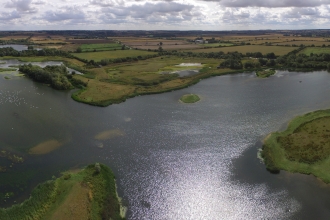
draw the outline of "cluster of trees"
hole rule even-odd
[[[288,67],[297,68],[319,69],[330,69],[329,63],[330,61],[330,54],[324,53],[320,54],[310,54],[310,57],[305,54],[292,54],[284,56],[278,57],[276,61],[277,64],[280,65]]]
[[[260,58],[275,59],[276,59],[276,55],[272,52],[270,53],[266,53],[268,54],[264,55],[260,52],[251,53],[247,52],[246,55],[247,57]]]
[[[67,76],[68,74],[67,68],[63,65],[59,66],[46,66],[45,68],[41,68],[41,67],[35,65],[29,64],[28,65],[24,64],[25,65],[20,65],[19,70],[19,71],[23,73],[34,80],[38,82],[49,84],[55,89],[60,90],[65,90],[72,89],[73,87]]]
[[[5,56],[13,56],[17,57],[22,56],[59,56],[63,57],[74,58],[72,55],[67,52],[55,49],[53,49],[45,48],[41,50],[35,50],[32,48],[27,49],[29,50],[18,51],[14,49],[11,47],[6,47],[4,48],[0,48],[0,57]]]
[[[220,62],[220,67],[226,68],[237,69],[242,69],[243,67],[243,63],[242,65],[241,58],[242,58],[241,54],[237,53],[232,53],[230,54],[226,54],[228,55],[225,60],[221,64]]]

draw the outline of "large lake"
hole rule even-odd
[[[256,78],[254,74],[239,74],[216,77],[204,80],[198,84],[183,90],[157,95],[142,96],[130,99],[123,103],[103,108],[77,103],[70,98],[71,92],[57,91],[23,77],[13,77],[9,80],[4,79],[5,74],[0,74],[0,148],[15,152],[25,158],[25,163],[15,165],[5,173],[0,173],[0,188],[2,192],[15,190],[16,195],[2,204],[3,206],[20,201],[28,196],[32,188],[62,171],[73,168],[79,168],[89,163],[100,162],[110,166],[116,174],[119,193],[128,208],[128,219],[213,219],[328,219],[330,215],[330,187],[311,176],[282,172],[276,175],[269,173],[257,157],[258,149],[262,146],[261,141],[268,133],[285,128],[287,122],[295,116],[311,111],[330,107],[330,74],[326,72],[300,73],[278,72],[275,76],[265,79]],[[47,140],[56,140],[63,143],[63,147],[43,155],[30,155],[26,152],[32,147]],[[178,100],[182,94],[193,93],[201,95],[202,101],[191,105],[181,104]],[[0,165],[8,163],[5,158],[0,158]]]

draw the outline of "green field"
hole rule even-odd
[[[326,53],[330,53],[330,48],[328,47],[309,47],[305,49],[299,52],[305,54],[309,56],[310,56],[311,53],[316,54]]]
[[[186,50],[184,51],[197,52],[202,52],[206,53],[215,52],[219,52],[221,51],[225,53],[229,52],[233,52],[237,51],[237,52],[245,54],[249,52],[251,53],[260,52],[263,54],[271,53],[272,52],[276,54],[274,55],[280,56],[285,55],[290,52],[296,49],[297,48],[292,47],[276,46],[253,45],[252,45],[246,45],[242,46],[236,46],[226,47],[214,48],[202,49],[190,50]]]
[[[271,171],[286,170],[290,172],[297,172],[305,174],[312,174],[327,183],[330,183],[330,175],[329,171],[330,163],[330,110],[321,110],[297,117],[292,120],[285,131],[272,133],[265,139],[263,149],[261,154],[264,159],[267,169]]]
[[[122,45],[115,43],[109,43],[105,44],[84,44],[79,47],[82,49],[82,52],[86,52],[101,51],[121,50],[122,46]]]
[[[158,54],[154,52],[153,52],[137,50],[117,50],[115,51],[109,51],[95,52],[77,53],[73,53],[73,55],[79,58],[89,60],[93,60],[97,62],[102,60],[103,59],[114,59],[119,58],[134,57],[150,55]]]

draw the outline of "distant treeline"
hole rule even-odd
[[[38,82],[49,84],[55,89],[60,90],[66,90],[74,88],[75,87],[86,86],[88,85],[80,80],[76,79],[75,79],[68,73],[67,69],[64,65],[56,66],[47,66],[44,68],[35,65],[29,64],[27,65],[25,64],[20,66],[18,70],[34,80]]]

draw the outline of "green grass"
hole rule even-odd
[[[276,72],[276,70],[272,69],[265,69],[267,70],[262,70],[256,71],[256,73],[257,77],[261,78],[265,78],[270,77],[270,76],[275,74]]]
[[[18,69],[10,68],[0,68],[0,72],[10,72],[15,71]]]
[[[188,95],[184,95],[179,99],[184,103],[194,103],[199,101],[200,99],[198,95],[192,94],[186,94]]]
[[[121,50],[122,46],[122,45],[115,43],[109,43],[105,44],[84,44],[79,47],[82,49],[82,52],[93,52],[94,50],[97,51],[106,51],[117,50]]]
[[[134,57],[150,55],[158,54],[154,52],[153,52],[137,50],[117,50],[115,51],[107,51],[97,52],[77,53],[73,53],[73,55],[79,58],[89,60],[100,61],[103,59],[114,59],[119,58]]]
[[[316,54],[326,53],[330,53],[330,48],[326,47],[309,47],[305,49],[299,52],[305,54],[309,56],[310,56],[311,53]]]
[[[37,186],[32,192],[30,198],[21,203],[5,209],[5,208],[0,209],[0,220],[27,219],[113,219],[115,220],[124,218],[120,214],[120,204],[116,192],[116,187],[114,179],[114,175],[110,169],[104,165],[100,165],[100,172],[96,172],[95,165],[93,164],[78,172],[67,172],[61,177],[54,180],[50,180]]]
[[[282,132],[276,132],[269,135],[264,142],[262,153],[267,169],[271,171],[286,170],[290,172],[297,172],[305,174],[312,174],[327,183],[330,183],[330,174],[328,170],[330,166],[330,110],[321,110],[319,111],[313,112],[294,118],[289,124],[287,129]]]

